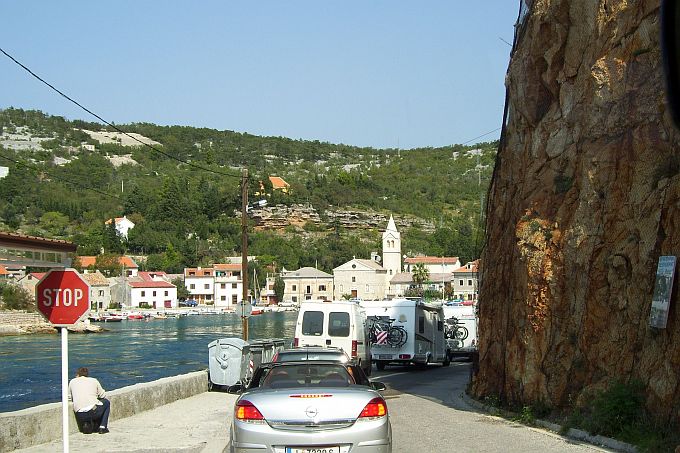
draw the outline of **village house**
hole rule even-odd
[[[90,308],[95,311],[100,310],[108,310],[111,300],[111,289],[109,281],[103,274],[98,271],[95,272],[82,274],[81,276],[90,286]]]
[[[304,267],[297,270],[291,271],[283,270],[279,275],[285,283],[284,291],[283,302],[287,302],[298,303],[304,300],[324,300],[328,301],[333,300],[333,286],[334,276],[312,267]],[[269,277],[267,280],[267,287],[273,296],[273,286],[275,282],[275,277]]]
[[[43,272],[31,272],[18,279],[17,282],[22,288],[29,292],[32,297],[35,298],[35,288],[38,282],[44,277],[45,273]]]
[[[416,256],[414,257],[408,257],[404,259],[404,271],[411,273],[417,264],[422,264],[431,274],[438,273],[450,273],[462,266],[458,257],[446,257],[424,256]]]
[[[137,277],[139,267],[129,256],[118,257],[118,263],[120,267],[120,274],[129,277]],[[76,258],[79,262],[83,274],[98,271],[100,270],[96,268],[96,256],[80,256]]]
[[[124,215],[123,217],[117,217],[113,219],[109,219],[105,221],[105,224],[108,225],[115,221],[115,228],[118,235],[123,238],[128,239],[128,233],[130,229],[134,228],[135,224],[131,221]]]
[[[479,287],[478,282],[479,259],[468,263],[453,272],[453,289],[454,299],[476,303],[478,299],[478,291]]]
[[[196,300],[199,304],[214,303],[214,268],[206,268],[198,267],[196,268],[184,268],[184,280],[185,286],[190,294],[190,298]]]
[[[175,308],[178,306],[177,295],[177,288],[171,283],[167,281],[164,272],[141,272],[138,276],[127,278],[115,278],[116,282],[111,288],[112,299],[116,302],[120,303],[123,308],[152,308],[156,309],[165,308]]]
[[[214,297],[213,299],[215,307],[228,308],[234,308],[242,301],[243,282],[241,277],[242,273],[242,268],[241,264],[213,264],[214,274],[214,281],[213,285],[214,291]]]
[[[369,300],[380,300],[385,298],[386,280],[387,270],[374,260],[362,259],[355,258],[333,269],[333,273],[335,285],[334,294],[334,299],[339,300],[348,297],[352,299]]]

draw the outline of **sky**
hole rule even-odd
[[[519,5],[519,0],[447,1],[358,0],[164,1],[133,0],[59,1],[22,0],[0,2],[0,47],[52,85],[109,122],[124,124],[135,122],[191,126],[377,148],[434,147],[498,139],[499,131],[474,139],[501,126],[505,92],[504,82]],[[31,76],[5,55],[0,53],[0,108],[12,107],[38,110],[70,119],[97,120]]]

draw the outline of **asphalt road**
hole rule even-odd
[[[389,367],[381,372],[375,371],[371,379],[383,382],[389,387],[384,391],[393,428],[393,451],[397,453],[474,452],[528,452],[547,453],[613,451],[567,439],[548,431],[529,427],[483,413],[468,405],[461,396],[468,383],[470,364],[462,362],[454,362],[448,367],[433,365],[424,370],[413,367]],[[70,438],[70,452],[189,452],[218,453],[224,450],[228,442],[228,427],[231,420],[235,395],[211,392],[201,394],[123,419],[111,421],[109,434],[73,434]],[[62,451],[62,442],[58,441],[18,451],[36,453]]]

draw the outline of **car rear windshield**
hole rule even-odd
[[[308,360],[326,360],[346,362],[345,354],[337,351],[313,351],[309,352],[304,350],[294,351],[280,352],[277,356],[277,362]]]
[[[349,313],[345,312],[331,312],[329,315],[329,335],[336,337],[348,337],[350,333],[350,320]]]
[[[261,387],[270,388],[323,387],[346,387],[356,382],[349,373],[346,368],[340,365],[324,364],[309,364],[300,364],[281,366],[275,367],[267,374],[262,382]]]
[[[303,313],[302,330],[302,335],[321,336],[323,333],[323,329],[324,313],[320,311],[307,311]]]

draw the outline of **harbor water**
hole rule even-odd
[[[164,319],[136,320],[100,324],[107,332],[92,334],[69,334],[69,377],[73,377],[77,368],[84,366],[90,368],[90,375],[99,379],[106,391],[131,385],[208,368],[208,344],[215,339],[242,336],[241,318],[234,314],[196,315]],[[60,335],[44,335],[0,336],[0,412],[7,412],[61,400],[61,346]],[[293,339],[297,311],[283,312],[268,312],[249,318],[249,339],[282,338]]]

